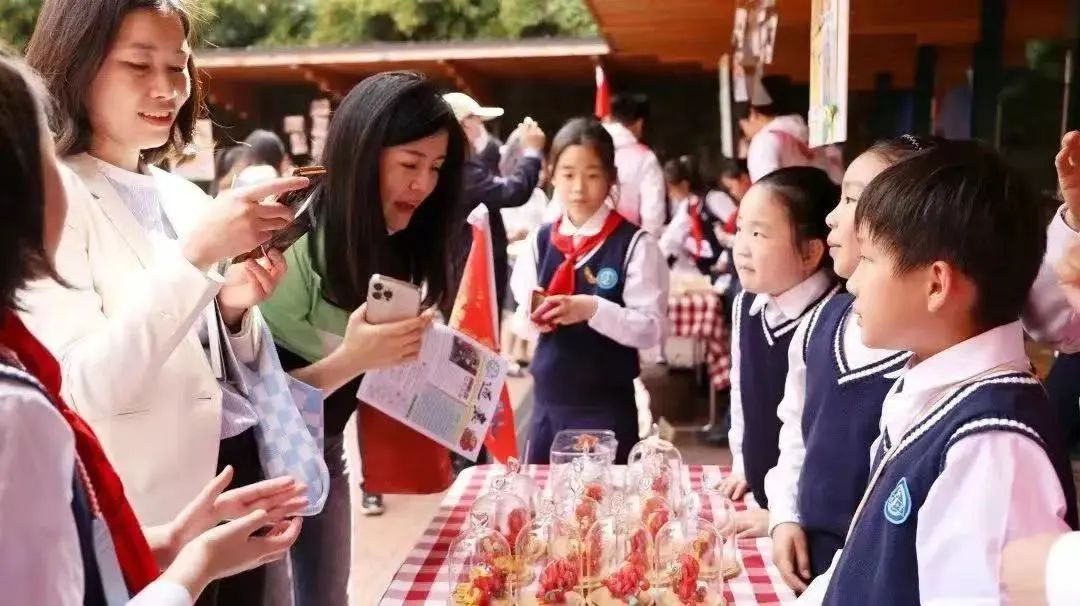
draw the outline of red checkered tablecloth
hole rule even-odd
[[[668,315],[672,336],[695,338],[705,343],[705,359],[710,379],[715,389],[721,390],[729,388],[731,362],[729,337],[725,323],[722,296],[711,292],[697,292],[669,296],[668,302]]]
[[[461,474],[446,494],[438,512],[398,570],[380,602],[383,606],[412,605],[445,606],[450,590],[447,556],[451,543],[465,525],[467,515],[475,499],[490,488],[491,481],[503,472],[501,466],[484,465],[470,468]],[[771,561],[771,540],[764,539],[740,539],[739,545],[744,571],[728,583],[726,594],[729,606],[776,606],[795,603],[795,596],[784,583],[778,570]],[[687,466],[688,478],[692,489],[699,491],[704,470],[720,468],[709,466]],[[548,466],[527,466],[524,470],[542,487],[548,476]],[[711,502],[704,498],[702,512],[705,517],[711,517]],[[737,509],[756,508],[754,504],[736,503]]]

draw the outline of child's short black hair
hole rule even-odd
[[[899,272],[927,266],[936,261],[946,261],[974,282],[978,293],[973,317],[983,330],[1014,321],[1022,311],[1044,255],[1046,244],[1046,228],[1038,198],[1021,174],[1009,166],[992,150],[976,141],[942,143],[890,167],[877,176],[863,192],[856,210],[856,227],[865,229],[870,237],[889,252]]]
[[[650,114],[650,104],[647,95],[636,93],[620,93],[614,95],[611,102],[611,115],[614,120],[625,125],[631,125],[639,120],[647,121]]]
[[[721,164],[719,170],[719,176],[723,178],[738,179],[744,175],[749,176],[747,164],[744,159],[733,158],[735,159],[725,159]]]
[[[817,168],[803,166],[782,168],[767,174],[753,185],[767,188],[783,202],[794,227],[795,244],[801,248],[813,240],[826,241],[829,229],[826,223],[826,217],[838,203],[841,191],[825,172]],[[819,267],[831,268],[831,256],[826,253],[822,257]]]
[[[687,182],[691,191],[696,192],[702,190],[702,179],[698,168],[696,159],[690,155],[685,155],[668,160],[663,167],[663,173],[666,182],[672,184]]]

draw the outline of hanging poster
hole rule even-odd
[[[849,32],[849,0],[812,0],[810,87],[809,112],[810,146],[814,147],[846,141],[847,136],[848,68]]]

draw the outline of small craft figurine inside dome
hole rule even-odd
[[[511,488],[508,476],[499,476],[493,481],[491,490],[479,496],[474,503],[470,511],[471,515],[482,515],[487,521],[487,525],[502,534],[509,545],[515,544],[519,533],[529,522],[531,517],[529,505]]]
[[[600,578],[600,586],[592,589],[588,595],[588,602],[593,606],[649,606],[653,602],[650,592],[655,564],[655,552],[651,534],[625,505],[622,494],[613,495],[610,512],[599,519],[592,526],[585,537],[585,558],[583,567],[586,578]]]
[[[635,489],[664,497],[669,503],[676,504],[681,503],[684,497],[683,474],[683,461],[680,451],[670,442],[659,438],[659,427],[654,424],[650,435],[636,444],[631,450],[628,457],[626,485]]]
[[[609,496],[611,488],[612,467],[614,463],[617,444],[613,430],[565,430],[557,433],[554,439],[550,453],[550,492],[558,502],[566,498],[572,481],[580,479],[586,487],[586,493],[592,498],[601,502]]]
[[[698,495],[692,495],[680,510],[680,514],[660,529],[655,538],[659,571],[658,585],[663,589],[659,592],[658,600],[660,604],[683,605],[711,605],[724,603],[723,552],[724,541],[711,521],[701,516]]]
[[[508,606],[513,603],[512,587],[519,573],[515,569],[509,545],[503,535],[487,525],[488,519],[484,514],[470,514],[468,528],[452,542],[448,556],[451,579],[451,590],[448,602],[451,606]]]

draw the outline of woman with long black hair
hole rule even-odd
[[[452,235],[460,232],[462,173],[467,144],[457,120],[432,83],[414,73],[394,72],[374,75],[353,88],[336,110],[328,132],[323,160],[328,172],[314,194],[315,230],[292,246],[285,254],[290,269],[274,294],[261,308],[273,332],[284,367],[293,369],[294,376],[322,388],[326,396],[325,457],[331,473],[331,493],[322,513],[307,521],[292,556],[297,604],[345,605],[349,565],[350,521],[349,488],[343,462],[345,424],[357,407],[356,393],[363,372],[411,361],[418,356],[423,332],[431,321],[431,312],[398,323],[369,325],[364,305],[370,277],[376,273],[422,285],[427,307],[446,309],[453,298]],[[445,451],[411,430],[365,405],[358,416],[365,484],[367,507],[378,507],[379,477],[410,483],[406,490],[440,491],[449,481],[450,465]]]

